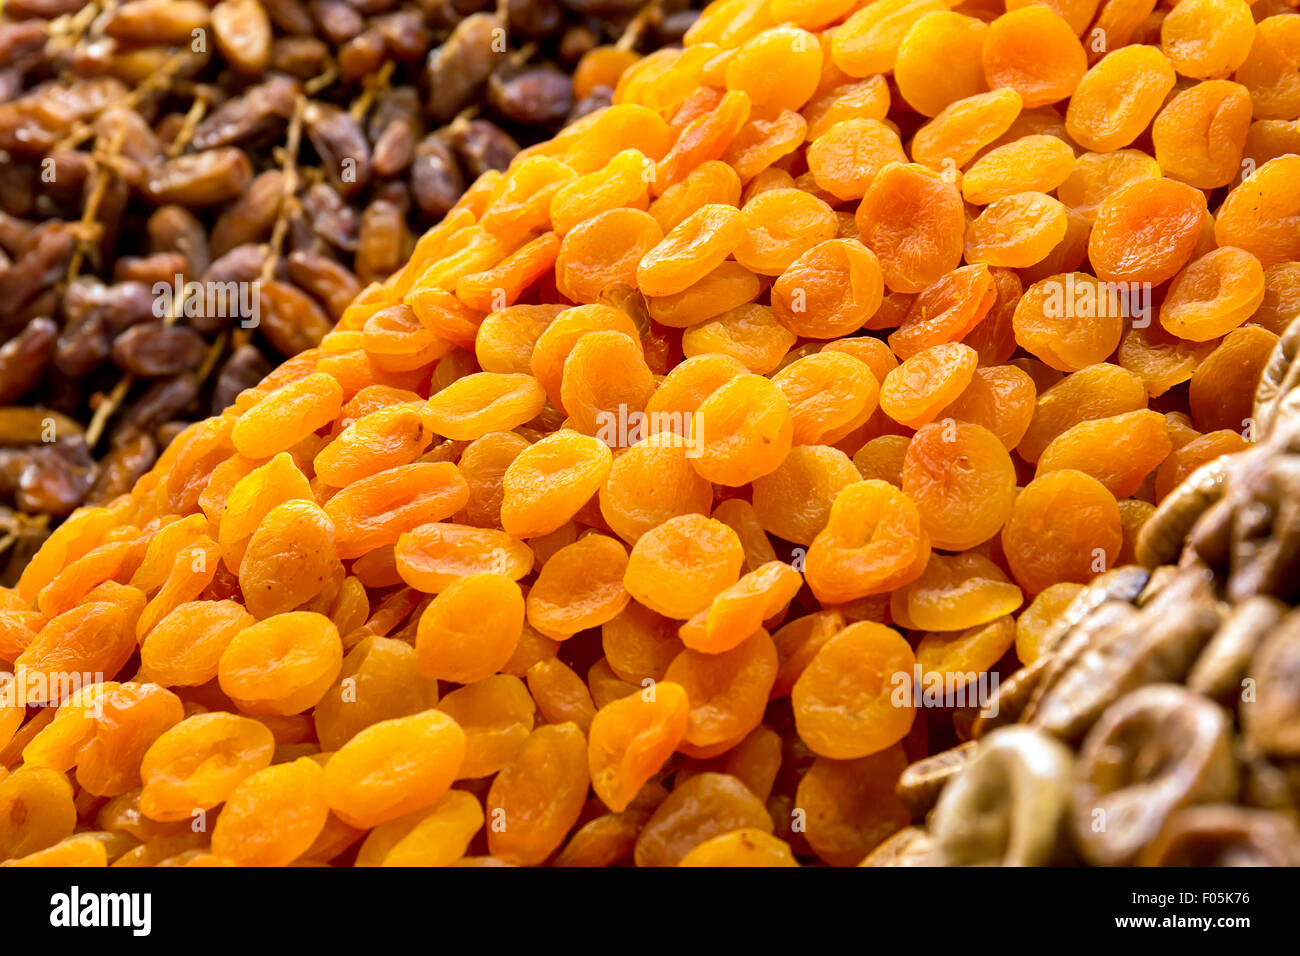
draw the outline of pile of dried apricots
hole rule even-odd
[[[1134,536],[1157,502],[1202,462],[1247,447],[1258,372],[1300,299],[1300,18],[1280,0],[1055,0],[1043,6],[975,0],[721,0],[706,9],[680,48],[657,51],[621,72],[614,103],[478,181],[391,280],[364,290],[320,347],[288,361],[224,413],[184,431],[130,495],[67,520],[0,600],[0,658],[14,665],[0,717],[0,858],[29,864],[234,865],[740,865],[855,864],[910,819],[893,786],[907,762],[962,737],[972,707],[923,708],[897,679],[940,674],[953,687],[1033,661],[1046,623],[1093,575],[1131,559]]]

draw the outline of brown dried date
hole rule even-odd
[[[378,71],[385,60],[387,51],[383,36],[377,29],[368,29],[341,45],[337,59],[339,71],[344,79],[355,82]]]
[[[343,0],[310,0],[309,9],[317,27],[329,42],[337,46],[342,45],[359,34],[364,27],[364,21],[360,13]]]
[[[310,250],[298,250],[290,254],[286,261],[289,277],[294,283],[321,303],[332,320],[337,321],[343,311],[359,293],[361,286],[354,274],[338,262],[318,252]]]
[[[363,213],[356,256],[356,278],[363,284],[387,277],[403,263],[410,250],[411,237],[401,210],[392,203],[384,200],[377,200],[368,206]]]
[[[314,37],[289,36],[276,39],[272,44],[270,54],[270,68],[301,80],[306,80],[321,74],[330,60],[330,48],[322,41]]]
[[[197,367],[204,356],[205,348],[202,340],[193,329],[182,326],[166,326],[160,323],[147,323],[134,326],[121,334],[114,340],[111,353],[114,363],[125,372],[144,378],[157,378],[175,375]]]
[[[156,252],[176,252],[185,258],[184,274],[194,276],[200,275],[210,266],[211,254],[207,230],[196,216],[182,205],[166,205],[160,207],[150,215],[147,224],[150,248]]]
[[[251,87],[242,95],[232,98],[223,103],[196,126],[191,142],[195,149],[203,150],[221,146],[257,142],[272,136],[278,137],[282,135],[284,125],[292,115],[295,101],[300,92],[300,85],[289,77],[273,76],[265,82]]]
[[[42,317],[33,320],[15,337],[0,347],[0,405],[10,405],[37,386],[53,360],[59,327],[50,319]]]
[[[212,414],[218,414],[233,403],[242,391],[255,385],[272,370],[272,365],[258,349],[252,345],[244,344],[235,349],[218,374],[212,400]]]
[[[218,147],[204,152],[180,156],[166,161],[150,170],[144,184],[144,193],[155,203],[179,203],[191,206],[209,205],[235,198],[246,190],[252,178],[252,166],[246,154],[235,147]]]
[[[110,449],[100,462],[97,476],[86,497],[88,504],[107,504],[119,496],[128,492],[156,461],[158,452],[157,445],[152,436],[142,433],[124,439],[120,444]]]
[[[505,119],[524,125],[550,125],[564,120],[568,115],[573,103],[572,83],[568,76],[553,67],[547,66],[522,68],[507,66],[495,70],[488,80],[488,99],[494,110]]]
[[[248,188],[237,200],[226,207],[217,218],[211,233],[211,247],[213,255],[220,257],[236,247],[261,240],[269,233],[280,211],[285,192],[284,174],[279,170],[272,169],[261,173],[253,179]]]
[[[331,327],[331,322],[313,299],[293,285],[275,280],[260,284],[260,305],[259,330],[268,342],[283,356],[290,357],[317,345]]]
[[[132,0],[109,12],[102,25],[105,34],[115,39],[148,43],[189,44],[194,31],[208,28],[212,20],[210,7],[198,0]]]
[[[172,284],[177,276],[183,276],[188,266],[186,258],[178,252],[158,252],[145,256],[130,256],[119,259],[114,263],[113,278],[115,283],[131,281],[141,283],[151,287],[157,283]]]
[[[295,36],[307,36],[314,32],[315,24],[307,5],[301,0],[260,0],[274,26],[283,33]]]
[[[236,69],[249,74],[257,74],[265,71],[269,63],[272,32],[269,17],[258,0],[221,0],[211,10],[212,27],[217,48],[225,59]]]
[[[149,387],[122,415],[114,429],[110,441],[112,445],[117,445],[142,432],[150,432],[162,423],[179,417],[197,399],[199,390],[197,382],[193,375],[183,374],[174,378],[162,380]]]
[[[485,120],[471,120],[461,124],[454,124],[446,130],[453,149],[471,178],[475,178],[490,170],[504,171],[519,149],[519,144],[497,125]]]
[[[419,208],[428,218],[437,219],[445,215],[464,191],[465,181],[448,144],[438,134],[430,134],[424,138],[416,148],[412,166],[412,191]]]
[[[347,111],[314,101],[305,108],[303,115],[304,128],[321,161],[322,168],[331,184],[344,196],[352,196],[365,187],[370,177],[371,154],[369,144],[359,124]]]
[[[427,111],[437,121],[445,123],[463,109],[478,88],[488,79],[501,55],[505,52],[504,39],[506,35],[504,26],[496,14],[476,13],[461,21],[443,44],[429,53],[426,67],[427,81],[430,94],[426,104]]]

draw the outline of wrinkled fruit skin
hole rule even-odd
[[[1084,49],[1093,12],[1024,5],[980,20],[930,0],[852,4],[719,0],[672,45],[639,60],[612,49],[586,63],[581,84],[612,89],[612,103],[479,177],[391,272],[340,301],[334,328],[168,444],[157,464],[107,504],[72,513],[0,596],[0,661],[13,666],[14,704],[0,708],[0,857],[38,863],[89,857],[106,862],[383,865],[1119,864],[1250,851],[1272,833],[1284,859],[1295,841],[1279,820],[1197,813],[1249,793],[1277,813],[1296,755],[1295,630],[1267,606],[1224,626],[1221,584],[1256,580],[1281,601],[1294,552],[1295,481],[1287,399],[1296,344],[1280,317],[1299,299],[1300,160],[1281,124],[1297,121],[1291,13],[1242,20],[1232,0],[1184,0],[1163,19],[1126,28],[1108,3],[1096,17],[1119,43],[1103,57]],[[1192,566],[1151,573],[1132,564],[1169,543],[1152,535],[1195,526]],[[522,67],[479,75],[504,110],[550,86]],[[321,154],[339,150],[343,110],[312,103],[306,133]],[[1276,460],[1245,478],[1229,470],[1261,456],[1248,422],[1263,417]],[[1264,696],[1238,716],[1218,701],[1248,676]],[[32,416],[5,407],[0,424],[30,435]],[[66,672],[103,675],[92,687],[64,687]]]

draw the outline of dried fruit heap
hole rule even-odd
[[[1300,733],[1300,570],[1297,459],[1300,449],[1300,417],[1296,391],[1300,318],[1285,331],[1262,376],[1254,408],[1261,441],[1245,454],[1222,457],[1204,465],[1165,499],[1139,535],[1136,564],[1105,573],[1088,586],[1046,627],[1037,659],[999,687],[996,710],[972,725],[970,742],[911,764],[899,780],[898,791],[921,826],[902,829],[870,855],[868,865],[1035,865],[1082,862],[1094,865],[1300,865]]]
[[[1259,370],[1300,293],[1300,156],[1294,155],[1298,18],[1220,0],[1186,0],[1165,18],[1110,0],[1095,14],[1105,43],[1080,43],[1094,9],[1026,7],[983,19],[929,0],[853,3],[725,0],[707,9],[679,49],[651,54],[621,75],[614,103],[478,179],[393,278],[364,290],[318,347],[288,361],[223,413],[182,433],[126,498],[73,515],[35,557],[0,611],[0,656],[14,661],[20,705],[0,714],[8,776],[0,782],[0,856],[81,862],[719,864],[857,863],[912,816],[893,788],[907,761],[969,736],[973,706],[921,707],[897,683],[917,673],[963,689],[1042,657],[1052,616],[1095,574],[1125,560],[1155,503],[1201,462],[1240,449]],[[48,707],[63,671],[101,672],[110,682]]]
[[[186,423],[221,410],[284,359],[317,344],[363,285],[386,278],[407,259],[415,236],[439,220],[472,180],[487,169],[503,170],[520,147],[553,135],[567,120],[607,105],[618,75],[638,54],[678,38],[694,16],[686,0],[634,0],[602,4],[600,20],[590,16],[590,4],[532,0],[414,3],[395,0],[125,0],[11,0],[0,9],[0,544],[6,546],[0,582],[10,585],[53,525],[81,504],[104,504],[128,490]],[[171,290],[179,278],[209,293],[187,301],[157,295],[157,282]]]

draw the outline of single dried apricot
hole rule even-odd
[[[854,761],[817,757],[800,781],[795,796],[795,806],[806,815],[806,838],[814,853],[833,866],[856,866],[889,836],[906,825],[912,816],[895,791],[895,786],[908,761],[901,745],[895,745]]]
[[[458,779],[477,779],[495,774],[510,761],[533,729],[536,706],[522,680],[508,674],[498,674],[457,689],[446,695],[437,705],[437,709],[451,716],[463,730],[466,738],[465,758],[457,774]]]
[[[1064,581],[1087,583],[1096,573],[1113,567],[1122,543],[1122,532],[1119,513],[1114,497],[1098,480],[1078,471],[1066,469],[1047,473],[1033,479],[1017,496],[1011,515],[1002,531],[1002,545],[1014,577],[1027,593],[1036,594],[1052,584]]]
[[[1296,116],[1300,109],[1300,85],[1296,81],[1297,64],[1300,64],[1300,24],[1289,15],[1279,14],[1264,18],[1255,24],[1255,35],[1245,59],[1236,70],[1235,79],[1250,90],[1256,119],[1288,119]]]
[[[919,292],[960,264],[965,226],[964,210],[958,190],[938,174],[920,165],[902,163],[885,167],[873,180],[855,214],[862,242],[878,256],[886,287],[895,292]]]
[[[715,837],[698,844],[676,864],[682,867],[798,867],[788,843],[766,832],[755,828],[742,828]]]
[[[368,636],[354,645],[345,658],[338,678],[314,709],[313,722],[322,750],[336,750],[363,729],[383,720],[410,715],[431,708],[437,701],[438,692],[437,683],[420,674],[417,650],[404,640],[378,636]]]
[[[518,584],[503,574],[485,572],[459,577],[439,592],[420,617],[416,645],[420,672],[427,678],[466,684],[485,679],[498,671],[514,654],[523,626],[524,600]]]
[[[861,327],[879,307],[883,291],[880,265],[875,255],[860,243],[844,239],[829,239],[804,252],[777,279],[772,288],[772,309],[777,320],[793,333],[810,338],[832,338],[850,333]]]
[[[620,332],[594,332],[586,334],[576,343],[565,362],[561,386],[561,398],[564,412],[569,416],[570,427],[585,434],[602,435],[612,430],[611,425],[641,412],[655,389],[653,375],[646,363],[640,342]]]
[[[810,546],[806,557],[805,576],[815,595],[824,603],[835,604],[889,591],[909,583],[921,574],[930,553],[929,539],[923,529],[915,503],[898,489],[883,481],[869,480],[856,483],[841,490],[833,504],[828,522]]]
[[[1061,582],[1050,586],[1040,592],[1016,619],[1015,651],[1022,664],[1031,664],[1051,648],[1046,646],[1048,636],[1056,621],[1085,587],[1077,582]]]
[[[844,488],[859,481],[862,477],[850,459],[842,451],[825,445],[803,445],[794,447],[779,468],[753,481],[752,506],[754,516],[763,530],[795,544],[808,545],[825,526],[834,500]]]
[[[764,622],[781,612],[797,594],[802,583],[801,576],[788,565],[773,561],[745,575],[734,585],[717,594],[706,611],[701,611],[679,629],[679,633],[685,647],[708,653],[721,653],[732,649],[758,630]]]
[[[600,512],[612,529],[627,542],[634,544],[640,536],[671,517],[691,513],[705,514],[710,510],[713,498],[712,486],[691,467],[690,459],[693,449],[677,432],[665,430],[640,440],[615,460],[605,484],[599,489]]]
[[[466,752],[466,734],[450,716],[434,709],[409,716],[383,721],[363,730],[328,757],[324,770],[324,796],[330,810],[352,826],[369,828],[436,804],[457,776]]]
[[[1156,159],[1165,174],[1200,188],[1215,188],[1226,185],[1239,173],[1251,123],[1252,109],[1248,90],[1239,84],[1223,80],[1208,80],[1179,93],[1163,107],[1152,126],[1152,140]]]
[[[1109,282],[1161,283],[1172,277],[1191,258],[1206,219],[1206,201],[1203,193],[1183,183],[1163,178],[1132,181],[1113,192],[1101,200],[1088,244],[1088,255],[1098,279]]]
[[[537,537],[550,533],[568,522],[598,491],[612,468],[612,452],[602,440],[570,430],[561,430],[548,435],[522,451],[508,467],[502,480],[503,495],[501,509],[502,526],[508,534],[518,538]]]
[[[598,712],[591,725],[587,753],[589,771],[594,791],[604,804],[616,813],[625,810],[648,780],[657,773],[682,740],[686,732],[689,714],[687,691],[679,685],[665,680],[638,692],[609,703]]]
[[[876,174],[891,162],[906,163],[907,159],[897,133],[880,121],[872,119],[847,119],[836,124],[810,143],[806,153],[809,169],[818,187],[840,200],[861,199],[865,194]]]
[[[1029,287],[1016,306],[1012,321],[1016,342],[1046,364],[1061,371],[1073,372],[1104,361],[1115,351],[1123,333],[1125,315],[1133,310],[1134,297],[1141,295],[1140,290],[1132,290],[1123,283],[1107,283],[1080,271],[1047,277]]]
[[[880,406],[883,412],[895,421],[908,427],[918,428],[934,419],[939,412],[965,390],[973,377],[978,358],[974,350],[962,343],[947,343],[929,347],[908,358],[886,376],[880,390]]]
[[[999,531],[1010,514],[1015,495],[1016,475],[1010,456],[997,436],[983,426],[957,421],[933,422],[919,429],[909,444],[902,469],[902,490],[914,503],[920,515],[921,523],[933,546],[948,550],[964,550],[985,542]]]
[[[400,580],[427,594],[439,594],[467,575],[486,573],[502,575],[516,582],[533,568],[534,556],[528,545],[501,531],[451,523],[435,522],[418,527],[400,537],[394,551],[394,564]]]
[[[987,33],[987,24],[975,17],[949,11],[934,11],[921,16],[905,34],[898,50],[894,74],[900,93],[910,106],[925,116],[934,116],[955,101],[977,94],[986,89],[981,58],[982,47]],[[936,70],[936,64],[942,64],[942,70]]]
[[[618,208],[599,213],[576,226],[563,237],[555,264],[556,284],[561,293],[571,300],[580,303],[595,303],[606,288],[617,283],[635,284],[637,269],[642,257],[662,241],[664,232],[654,218],[646,212],[630,208]]]
[[[916,658],[924,683],[958,691],[976,684],[981,674],[992,669],[1014,644],[1015,634],[1015,621],[1009,614],[985,623],[957,631],[948,630],[926,633],[917,645]]]
[[[301,857],[312,845],[326,824],[330,812],[324,795],[326,774],[315,760],[303,758],[262,769],[243,780],[228,797],[212,831],[212,852],[238,865],[251,866],[284,866]]]
[[[836,236],[838,226],[833,210],[822,200],[799,189],[775,189],[760,194],[749,200],[741,211],[739,220],[740,240],[733,248],[736,260],[753,272],[763,275],[779,275],[805,252],[822,242]]]
[[[689,700],[689,717],[684,740],[698,751],[716,747],[726,750],[760,724],[778,668],[778,656],[771,637],[760,628],[730,650],[717,653],[707,653],[686,648],[668,666],[664,680],[682,686]]]
[[[1215,340],[1202,343],[1180,338],[1167,331],[1160,323],[1145,319],[1130,323],[1122,337],[1114,360],[1123,368],[1140,378],[1150,396],[1154,398],[1163,395],[1173,387],[1189,380],[1198,366],[1213,350],[1216,344]]]
[[[329,618],[314,612],[295,611],[275,615],[243,629],[228,643],[220,658],[218,672],[221,689],[244,713],[282,715],[301,713],[317,703],[337,677],[342,666],[343,652],[338,629]]]
[[[1106,152],[1128,146],[1148,127],[1175,86],[1175,68],[1161,51],[1151,46],[1133,45],[1120,47],[1109,52],[1084,75],[1070,100],[1065,119],[1067,131],[1075,141],[1088,150]]]
[[[1022,106],[1020,94],[1008,86],[985,93],[977,93],[951,103],[917,131],[910,144],[910,150],[913,160],[938,172],[955,171],[969,163],[980,150],[1004,134],[1019,114]]]
[[[772,307],[760,304],[745,304],[730,310],[718,317],[687,329],[683,334],[681,342],[683,354],[689,358],[711,354],[726,355],[736,358],[750,371],[758,375],[764,375],[776,369],[796,340],[796,334],[779,322]]]
[[[1069,213],[1059,201],[1040,192],[1020,192],[994,200],[968,226],[965,237],[965,257],[968,262],[1011,268],[1026,268],[1040,264],[1067,239],[1069,228]]]
[[[543,387],[529,374],[480,372],[461,377],[429,399],[424,410],[424,419],[432,432],[451,439],[469,441],[495,431],[508,431],[533,419],[544,407],[547,397]]]
[[[1142,409],[1114,416],[1081,422],[1056,436],[1038,458],[1036,475],[1063,469],[1073,469],[1095,477],[1117,498],[1126,498],[1136,493],[1144,481],[1164,460],[1172,448],[1163,414],[1150,410]]]
[[[334,521],[338,554],[341,559],[357,558],[378,548],[395,544],[402,535],[420,525],[445,519],[463,507],[469,499],[469,488],[454,464],[447,462],[417,462],[387,470],[358,481],[339,491],[324,506],[325,513]]]
[[[313,432],[333,422],[342,406],[342,390],[337,380],[325,373],[316,373],[280,388],[243,413],[231,432],[231,439],[238,451],[250,458],[269,458],[292,447]]]
[[[744,555],[738,536],[726,524],[707,517],[689,514],[671,518],[641,536],[632,549],[622,583],[635,600],[665,616],[686,621],[708,606],[715,596],[738,581]]]
[[[573,723],[561,723],[536,728],[494,780],[486,798],[487,815],[495,824],[488,829],[488,846],[493,856],[521,865],[540,864],[560,845],[579,818],[588,792],[587,745],[582,731]]]
[[[797,360],[772,376],[772,380],[785,396],[789,405],[793,428],[792,442],[796,445],[831,444],[842,434],[863,424],[876,409],[879,386],[869,367],[857,359],[842,352],[829,351],[813,354]]]
[[[1215,240],[1219,246],[1235,246],[1253,255],[1266,267],[1300,258],[1300,243],[1294,226],[1300,211],[1300,183],[1296,180],[1300,171],[1300,156],[1288,154],[1268,161],[1228,194],[1218,212],[1214,226]]]
[[[197,810],[208,810],[224,802],[242,781],[270,764],[274,749],[272,733],[256,720],[227,713],[213,712],[190,716],[168,729],[155,739],[144,754],[140,769],[143,788],[140,794],[140,811],[151,819],[163,822],[187,819]]]
[[[735,377],[712,392],[698,407],[691,419],[690,443],[699,453],[689,460],[699,475],[713,483],[739,487],[775,470],[788,454],[792,444],[793,426],[789,404],[783,392],[769,380],[753,373]]]
[[[1254,395],[1262,373],[1278,340],[1277,335],[1256,325],[1245,325],[1228,333],[1191,376],[1188,394],[1188,404],[1196,427],[1203,431],[1246,428],[1253,413]]]
[[[592,533],[557,551],[544,565],[527,597],[527,619],[534,628],[551,637],[562,640],[589,628],[600,626],[618,615],[628,603],[629,595],[622,585],[627,563],[627,553],[616,539]]]
[[[1009,11],[994,20],[987,33],[982,52],[985,77],[990,88],[1010,87],[1019,93],[1026,108],[1043,106],[1063,100],[1075,92],[1087,68],[1086,54],[1075,33],[1068,23],[1049,7],[1033,5]]]
[[[1249,6],[1242,0],[1180,0],[1163,19],[1160,26],[1161,45],[1180,74],[1197,79],[1224,78],[1244,63],[1251,50],[1256,28]]]
[[[821,646],[794,685],[791,697],[798,734],[815,754],[842,760],[854,759],[882,751],[903,739],[916,716],[911,693],[899,694],[898,674],[911,681],[915,660],[911,647],[896,631],[875,622],[865,621],[850,625]]]
[[[1173,279],[1160,310],[1160,321],[1166,330],[1182,339],[1201,342],[1217,338],[1237,327],[1257,310],[1264,297],[1264,270],[1259,260],[1248,252],[1228,245],[1211,251],[1192,262]]]

